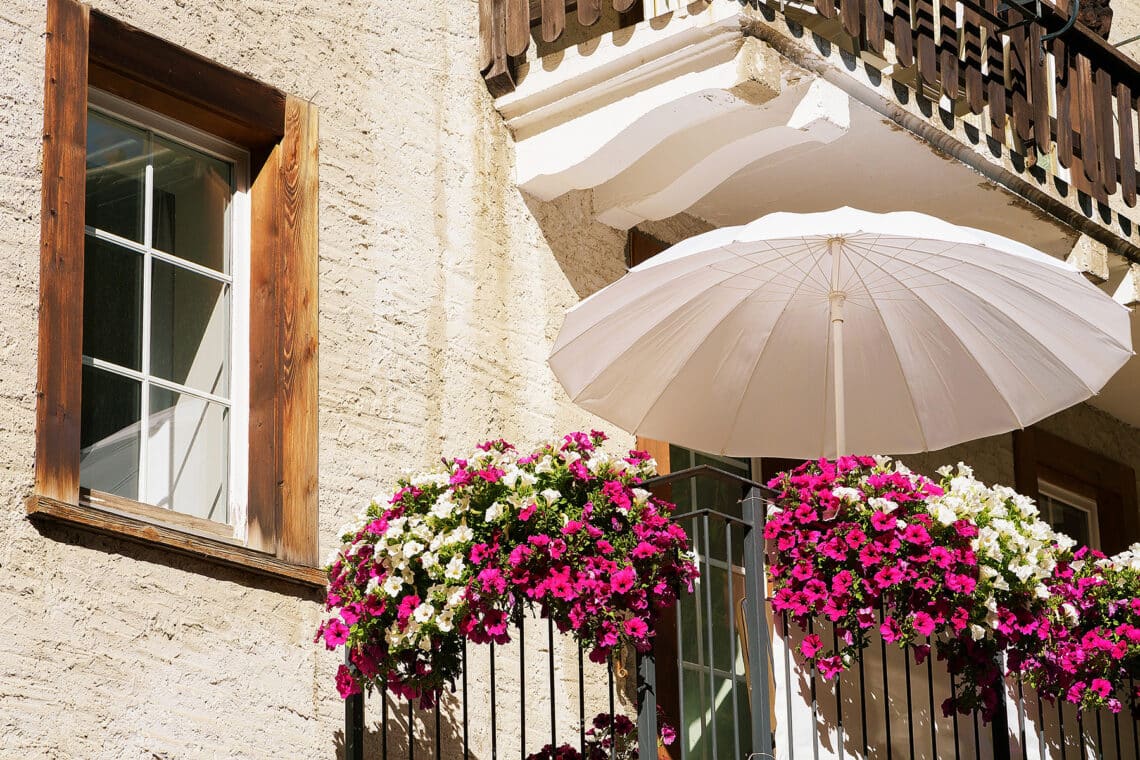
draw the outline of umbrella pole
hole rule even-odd
[[[831,337],[833,355],[836,453],[837,459],[846,453],[844,371],[843,354],[843,338],[844,308],[846,293],[840,289],[840,271],[842,244],[842,238],[831,238],[828,243],[829,253],[831,257],[831,278],[829,294]]]

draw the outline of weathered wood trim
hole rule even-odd
[[[92,63],[102,68],[121,73],[128,79],[173,96],[182,103],[269,134],[279,129],[284,120],[285,96],[278,90],[184,48],[126,24],[97,10],[90,12],[90,55]],[[184,115],[170,114],[186,122]]]
[[[77,501],[79,492],[80,451],[83,259],[85,198],[88,7],[71,0],[48,0],[47,17],[43,151],[37,398],[37,418],[35,492],[60,500]]]
[[[152,523],[139,518],[86,505],[73,504],[39,495],[30,498],[27,503],[27,513],[32,519],[64,524],[149,545],[158,545],[180,553],[246,570],[259,575],[290,581],[309,588],[321,588],[327,583],[323,571],[316,567],[281,560],[236,544]]]
[[[277,277],[279,389],[281,513],[278,554],[284,561],[314,565],[317,558],[317,508],[318,444],[317,435],[318,363],[317,350],[318,314],[318,131],[316,107],[291,95],[286,100],[285,133],[281,148],[281,250]]]
[[[113,494],[93,490],[81,487],[79,504],[81,505],[138,518],[148,522],[202,536],[221,540],[240,545],[234,538],[234,529],[232,525],[217,522],[136,501]]]
[[[277,351],[278,313],[277,302],[278,258],[280,250],[281,150],[279,146],[271,151],[251,186],[250,330],[249,341],[250,347],[269,347],[269,350],[251,350],[250,360],[247,542],[251,548],[276,553],[280,518],[279,498],[280,448],[278,441],[278,355]]]

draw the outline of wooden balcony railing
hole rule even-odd
[[[1136,206],[1138,110],[1140,103],[1140,65],[1070,18],[1072,0],[884,0],[808,0],[822,19],[835,19],[828,27],[852,40],[858,49],[884,56],[896,67],[895,79],[911,80],[929,99],[948,98],[955,112],[981,116],[990,137],[1023,156],[1051,156],[1070,173],[1069,184],[1102,203],[1118,192],[1129,207]],[[544,42],[556,42],[566,28],[567,13],[574,12],[581,27],[595,25],[602,16],[602,2],[612,2],[616,12],[633,13],[635,0],[480,0],[480,29],[483,53],[482,68],[490,91],[497,96],[514,90],[513,65],[527,52],[533,33]]]

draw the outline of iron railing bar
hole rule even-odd
[[[578,642],[578,681],[579,725],[579,742],[580,740],[579,752],[585,755],[585,699],[584,690],[585,686],[584,671],[584,652],[582,643]]]
[[[1017,677],[1018,695],[1018,717],[1019,739],[1022,750],[1022,760],[1028,760],[1028,751],[1026,737],[1026,723],[1027,717],[1025,708],[1023,682],[1019,673]]]
[[[520,736],[520,760],[526,760],[526,679],[525,652],[526,648],[524,624],[524,614],[520,608],[517,617],[519,659],[519,684],[520,718],[519,728]]]
[[[788,738],[789,760],[794,760],[794,728],[791,687],[791,661],[790,646],[784,646],[784,662],[786,698],[786,719]],[[789,616],[785,610],[782,614],[782,624],[783,632],[786,641],[790,640]]]
[[[699,509],[684,513],[672,515],[672,519],[675,523],[684,520],[694,520],[697,518],[703,518],[714,517],[722,520],[726,522],[734,523],[741,527],[748,527],[748,523],[740,518],[712,509]]]
[[[441,720],[439,699],[437,698],[434,710],[435,726],[435,760],[441,760]]]
[[[910,663],[911,655],[910,646],[902,650],[904,665],[905,682],[906,686],[907,723],[909,756],[915,758],[914,743],[914,711],[912,699],[912,688]]]
[[[838,673],[835,677],[836,707],[837,739],[838,760],[844,760],[845,754],[844,729],[842,707],[841,677]],[[839,651],[837,627],[832,623],[833,643],[833,651]]]
[[[415,721],[415,713],[414,700],[408,700],[408,727],[407,731],[408,743],[408,756],[409,760],[414,760],[415,754],[415,735],[414,731]]]
[[[980,730],[978,716],[978,709],[975,707],[972,714],[974,727],[974,736],[975,760],[981,760]]]
[[[709,708],[709,731],[712,741],[712,757],[719,758],[715,715],[717,707],[716,702],[716,688],[714,668],[715,657],[714,652],[711,599],[712,595],[711,577],[708,582],[702,584],[702,593],[704,597],[706,616],[705,625],[707,640],[710,703]],[[702,519],[703,546],[706,568],[711,557],[709,537],[709,517],[706,513]]]
[[[615,690],[612,652],[607,658],[608,691],[609,701],[610,749],[610,756],[611,760],[616,760],[616,733],[614,729],[615,707]]]
[[[773,491],[762,484],[737,474],[706,464],[698,465],[648,479],[641,484],[642,488],[648,489],[669,484],[681,479],[691,479],[702,476],[718,479],[739,485],[743,488],[756,488],[768,493],[775,495]]]
[[[349,696],[345,701],[345,760],[363,760],[364,752],[364,703],[365,697],[363,692]],[[345,647],[345,665],[351,668],[350,647]]]
[[[929,635],[925,640],[928,648],[926,660],[927,666],[930,731],[932,757],[938,758],[937,741],[937,723],[934,692],[933,659],[933,643]]]
[[[725,523],[725,541],[726,557],[729,566],[727,570],[727,595],[729,619],[728,633],[730,654],[729,664],[733,722],[734,757],[742,756],[739,728],[739,717],[737,681],[736,673],[737,653],[736,639],[737,635],[736,623],[734,578],[735,572],[732,566],[733,555],[732,540],[732,523]]]
[[[1067,739],[1064,726],[1064,703],[1062,699],[1057,699],[1059,734],[1060,738],[1061,760],[1066,760],[1066,751]]]
[[[887,760],[892,760],[893,754],[892,728],[887,655],[887,642],[880,636],[882,664],[884,718]],[[884,609],[881,604],[879,612],[880,622],[882,622],[885,615]]]
[[[554,624],[552,617],[548,617],[548,670],[550,693],[551,747],[557,749],[556,701]]]
[[[811,707],[813,760],[819,760],[819,733],[818,728],[819,720],[819,716],[817,694],[816,668],[813,663],[809,669],[809,676]],[[808,624],[808,635],[814,635],[814,619],[809,619]]]
[[[753,696],[750,703],[752,741],[750,749],[764,757],[774,756],[769,692],[770,674],[775,667],[765,606],[766,592],[766,580],[763,529],[766,513],[758,490],[752,489],[742,503],[742,514],[749,524],[744,535],[744,568],[746,629],[750,668],[750,692]]]
[[[1040,692],[1036,693],[1038,719],[1037,723],[1038,743],[1039,755],[1042,759],[1046,758],[1046,741],[1044,725],[1044,713],[1043,702]]]
[[[386,690],[381,690],[380,693],[382,706],[381,727],[382,749],[382,756],[383,760],[387,760],[388,756],[388,696]]]
[[[1121,739],[1120,732],[1119,713],[1113,713],[1114,730],[1115,738],[1115,756],[1117,760],[1120,760],[1121,756]]]
[[[1102,729],[1101,714],[1101,710],[1097,708],[1096,715],[1097,749],[1099,759],[1103,760],[1104,756],[1104,745]]]
[[[863,649],[860,648],[857,658],[859,675],[860,693],[860,711],[862,743],[862,757],[866,759],[868,752],[868,728],[866,702],[866,690],[865,669],[863,653]]]
[[[961,760],[961,753],[959,723],[957,705],[952,714],[952,723],[954,743],[955,760]],[[956,694],[956,681],[954,672],[952,668],[948,668],[952,699]]]
[[[462,709],[463,723],[463,736],[464,760],[469,760],[470,754],[469,735],[468,702],[467,642],[464,637],[462,649],[462,691],[463,705]]]
[[[1132,721],[1134,741],[1133,743],[1135,760],[1140,760],[1140,729],[1138,726],[1137,716],[1135,711],[1130,710],[1132,717]],[[1133,680],[1130,676],[1129,683],[1129,695],[1135,695],[1135,685]]]
[[[489,661],[490,709],[491,739],[491,756],[492,760],[497,760],[497,707],[495,653],[496,644],[492,641],[489,645]]]
[[[1086,754],[1086,746],[1084,729],[1083,712],[1078,709],[1077,716],[1077,724],[1079,740],[1079,755],[1081,760],[1085,760]]]

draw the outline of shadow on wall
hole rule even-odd
[[[374,692],[366,697],[369,712],[364,729],[363,758],[389,758],[396,760],[415,757],[428,758],[466,758],[477,760],[482,756],[465,744],[462,728],[462,716],[458,711],[458,702],[450,695],[445,694],[439,711],[426,711],[415,709],[409,714],[407,701],[401,700],[397,709],[397,700],[385,694],[386,707],[380,704],[379,692]],[[334,756],[342,760],[348,760],[345,754],[345,735],[342,727],[334,733]],[[410,718],[414,727],[414,745],[410,747],[408,726]]]
[[[584,298],[621,277],[625,270],[625,249],[626,233],[604,225],[594,218],[592,195],[591,191],[573,191],[548,202],[537,199],[523,192],[520,196],[532,214],[564,276],[579,298]]]

